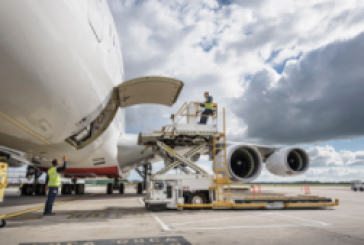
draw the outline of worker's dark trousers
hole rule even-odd
[[[49,187],[48,197],[47,200],[45,204],[45,208],[44,213],[52,213],[52,207],[56,197],[58,193],[58,187]]]
[[[200,114],[203,115],[212,115],[213,113],[214,112],[210,109],[206,109]],[[208,117],[205,117],[201,116],[200,120],[200,124],[206,124],[208,119]]]

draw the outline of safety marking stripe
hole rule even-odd
[[[35,208],[25,210],[23,211],[18,212],[6,215],[4,218],[5,219],[9,219],[13,217],[20,216],[20,215],[36,211],[42,209],[44,209],[44,206],[40,206]],[[54,204],[54,205],[58,205],[69,202],[83,198],[85,196],[81,196],[79,197],[73,198],[66,200],[55,203]]]
[[[124,218],[139,217],[143,217],[144,215],[144,213],[136,212],[93,212],[89,213],[86,213],[82,214],[78,213],[72,215],[67,218],[69,219],[119,219]]]

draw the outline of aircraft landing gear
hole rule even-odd
[[[29,165],[26,172],[26,178],[29,180],[34,177],[34,179],[33,184],[23,184],[21,195],[28,196],[34,195],[33,194],[33,193],[36,195],[45,195],[45,184],[40,184],[39,182],[39,178],[42,174],[42,170],[41,172],[38,168],[32,167],[34,166]]]
[[[137,188],[137,194],[142,194],[143,193],[143,189],[145,181],[144,183],[138,183]]]
[[[138,174],[143,178],[143,182],[142,183],[138,183],[137,190],[137,194],[142,194],[143,190],[146,190],[146,185],[148,178],[149,175],[152,174],[152,165],[153,164],[149,163],[142,166],[143,169],[141,170],[138,168],[135,169]]]
[[[85,185],[83,184],[77,184],[77,178],[73,177],[75,178],[72,178],[72,188],[75,194],[84,194],[85,190]]]
[[[0,228],[2,228],[6,226],[6,220],[4,219],[0,219]]]
[[[73,184],[63,184],[61,188],[61,194],[63,194],[67,195],[72,194],[73,191],[76,194],[84,194],[85,189],[84,184],[77,184],[77,177],[76,179],[75,177],[71,179],[72,183]]]
[[[114,184],[112,183],[108,183],[107,186],[107,194],[113,194],[114,189],[115,190],[119,190],[120,195],[121,194],[124,194],[124,191],[125,187],[123,183],[120,183],[119,185],[119,178],[115,178],[114,180]]]

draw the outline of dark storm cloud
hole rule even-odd
[[[253,75],[243,96],[234,100],[234,113],[248,124],[248,137],[269,143],[301,143],[330,140],[340,138],[352,138],[364,135],[364,111],[363,107],[364,101],[364,71],[363,67],[364,59],[364,33],[350,40],[334,43],[307,54],[296,64],[288,64],[283,75],[276,84],[272,86],[273,78],[266,69]]]

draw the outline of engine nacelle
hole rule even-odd
[[[266,167],[270,173],[284,177],[293,176],[299,175],[305,173],[309,169],[310,161],[308,153],[304,150],[300,148],[292,147],[294,148],[283,148],[274,153],[267,159],[266,163]]]
[[[237,182],[244,183],[250,182],[256,179],[260,175],[262,168],[262,159],[260,154],[257,149],[251,146],[247,145],[231,145],[226,148],[226,162],[229,173],[230,180]],[[223,153],[222,151],[217,155],[222,155]],[[221,157],[218,158],[221,159]]]

